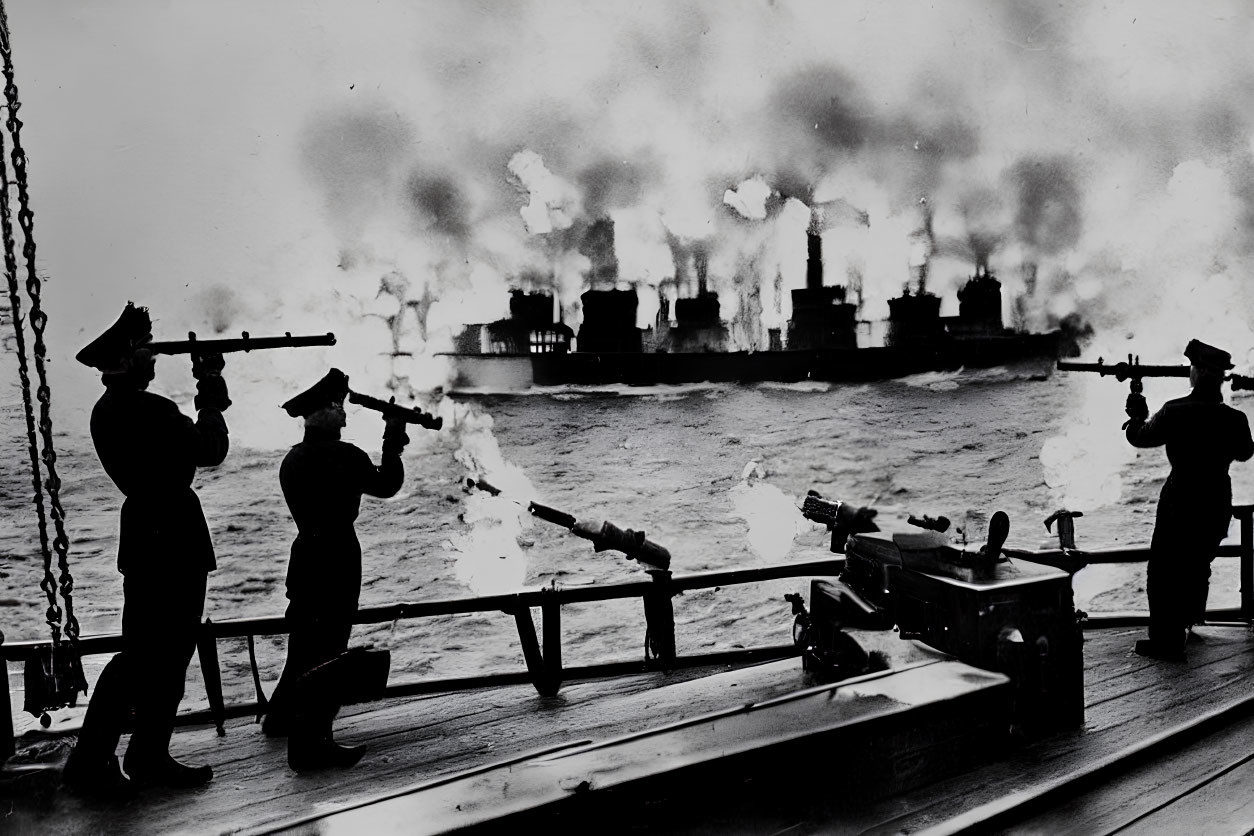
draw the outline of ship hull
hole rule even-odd
[[[895,346],[747,352],[696,352],[684,353],[586,352],[538,354],[454,354],[458,388],[513,391],[534,386],[582,385],[642,385],[711,383],[800,382],[804,381],[853,382],[889,379],[925,372],[990,367],[1033,360],[1052,361],[1059,357],[1060,333],[1053,332],[1042,334],[1015,334],[957,339],[943,338]]]

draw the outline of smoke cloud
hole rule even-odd
[[[164,331],[233,328],[336,332],[340,345],[302,360],[246,360],[258,380],[311,379],[332,360],[369,389],[407,380],[412,388],[446,383],[445,352],[462,324],[504,315],[510,286],[553,290],[568,325],[578,326],[580,292],[598,282],[636,289],[645,303],[682,270],[674,254],[705,252],[709,281],[744,348],[788,318],[788,290],[804,284],[806,211],[822,203],[827,280],[856,283],[866,319],[881,316],[924,256],[928,286],[956,308],[952,293],[980,263],[999,276],[1018,320],[1040,329],[1078,315],[1094,326],[1093,353],[1175,357],[1189,335],[1207,333],[1249,368],[1254,207],[1254,68],[1247,59],[1254,23],[1242,3],[1066,2],[836,4],[814,0],[660,0],[613,7],[584,2],[418,3],[384,0],[365,9],[290,2],[257,7],[239,0],[207,10],[179,5],[98,10],[88,3],[23,4],[11,13],[53,341],[69,357],[130,299],[150,306]],[[70,387],[93,392],[94,378],[61,362]],[[403,298],[378,292],[384,276],[402,276]],[[612,222],[613,244],[590,245]]]

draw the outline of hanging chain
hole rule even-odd
[[[24,237],[23,254],[27,272],[26,288],[30,303],[29,320],[34,337],[34,358],[39,384],[35,394],[40,406],[39,428],[43,444],[42,460],[47,474],[44,481],[55,532],[52,545],[58,557],[60,594],[65,606],[65,634],[72,642],[78,638],[79,628],[72,604],[73,581],[68,562],[69,542],[64,523],[64,514],[59,495],[61,483],[57,471],[51,419],[51,395],[46,373],[44,332],[48,318],[41,308],[41,283],[36,270],[33,213],[30,206],[26,172],[26,159],[20,138],[22,123],[17,114],[20,105],[15,79],[6,9],[0,0],[0,57],[5,78],[5,95],[8,111],[6,125],[12,138],[11,160],[18,192],[18,221]],[[45,576],[41,584],[51,601],[48,614],[54,642],[59,640],[60,611],[57,607],[52,589],[51,556],[48,551],[46,525],[42,516],[42,503],[37,492],[37,504],[40,508],[40,534],[45,563]],[[16,283],[16,263],[10,269],[10,261],[15,260],[11,224],[7,207],[7,178],[6,174],[3,216],[6,251],[6,268],[12,283]],[[24,390],[29,390],[29,376],[23,377]]]
[[[40,585],[47,596],[49,604],[46,616],[55,643],[59,641],[62,613],[57,603],[55,578],[52,572],[52,553],[48,539],[47,522],[40,473],[39,458],[25,338],[21,313],[21,301],[17,280],[16,249],[8,199],[9,187],[8,168],[3,165],[4,139],[0,132],[0,231],[3,235],[5,273],[16,340],[18,367],[26,425],[41,552],[44,560],[44,577]]]

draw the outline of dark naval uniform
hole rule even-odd
[[[103,774],[101,764],[111,759],[129,714],[134,711],[134,729],[124,763],[132,780],[177,786],[199,785],[212,777],[210,767],[189,767],[172,761],[168,752],[176,711],[183,695],[186,670],[193,653],[205,601],[207,573],[217,568],[209,529],[198,498],[191,486],[197,467],[220,465],[229,450],[228,430],[221,411],[230,403],[220,379],[212,384],[215,394],[207,397],[205,386],[197,397],[198,417],[194,423],[170,399],[145,391],[151,372],[151,360],[147,360],[148,373],[110,370],[102,376],[107,389],[93,409],[90,424],[92,439],[103,468],[123,495],[117,565],[123,577],[122,651],[102,670],[76,747],[67,768],[67,781],[92,790],[93,774]],[[125,332],[143,330],[143,339],[132,340],[141,348],[149,332],[147,313],[129,306],[118,326]],[[95,366],[99,340],[80,353],[79,360]],[[107,369],[113,349],[100,363]]]
[[[1145,448],[1165,445],[1171,471],[1160,492],[1148,570],[1147,585],[1151,621],[1148,635],[1157,655],[1176,657],[1182,655],[1187,628],[1204,618],[1211,562],[1230,525],[1232,496],[1229,467],[1233,461],[1249,461],[1254,451],[1248,419],[1244,413],[1225,404],[1217,381],[1212,385],[1197,385],[1188,396],[1169,401],[1147,421],[1133,417],[1126,426],[1126,439],[1135,446]],[[1232,368],[1227,353],[1194,340],[1186,351],[1194,365],[1206,366],[1221,371]]]
[[[309,426],[302,442],[291,448],[280,467],[280,485],[299,533],[292,546],[287,578],[288,616],[297,620],[324,618],[347,622],[356,614],[362,574],[362,554],[354,527],[363,494],[383,498],[394,496],[402,487],[404,472],[399,448],[386,449],[377,468],[366,453],[352,444],[339,440],[339,433]]]
[[[265,730],[270,736],[292,734],[290,746],[298,745],[295,715],[300,711],[294,695],[300,676],[346,651],[359,598],[362,575],[362,551],[354,528],[363,494],[383,498],[394,496],[403,484],[404,473],[401,455],[407,436],[393,431],[385,433],[381,463],[376,467],[363,450],[339,438],[343,421],[342,402],[347,392],[347,377],[334,368],[322,381],[284,406],[290,414],[305,416],[333,407],[340,419],[332,426],[306,425],[304,438],[287,453],[280,468],[280,487],[299,532],[291,548],[287,580],[289,642],[286,663],[267,712]],[[331,742],[331,723],[338,705],[327,704],[317,720],[315,733],[328,747]],[[297,769],[299,756],[294,761],[289,747],[289,759]]]

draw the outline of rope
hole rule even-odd
[[[18,192],[18,222],[24,238],[23,255],[26,267],[26,289],[30,302],[29,321],[34,338],[34,354],[38,383],[36,398],[40,404],[39,429],[43,445],[42,460],[47,475],[43,483],[48,495],[48,505],[55,530],[52,546],[58,556],[59,582],[53,580],[38,469],[33,464],[41,548],[45,564],[45,575],[41,585],[49,599],[48,620],[55,644],[60,639],[61,610],[56,606],[55,587],[57,582],[65,608],[65,634],[72,642],[78,638],[79,628],[72,604],[73,580],[68,563],[69,542],[64,523],[64,512],[59,495],[61,482],[57,472],[51,420],[51,395],[47,380],[45,359],[47,352],[44,337],[47,318],[41,307],[41,283],[36,270],[36,250],[26,171],[26,158],[20,138],[22,123],[17,114],[20,104],[15,81],[7,13],[0,0],[0,56],[5,82],[5,95],[8,111],[6,126],[12,138],[10,157]],[[15,285],[17,269],[13,234],[8,202],[8,171],[3,174],[4,193],[0,200],[5,248],[5,267],[10,289],[10,300],[14,307],[15,329],[20,331]],[[21,353],[19,363],[29,434],[33,413],[29,392],[30,382],[26,367],[24,342],[20,336]],[[30,450],[34,455],[34,442],[32,438]]]

